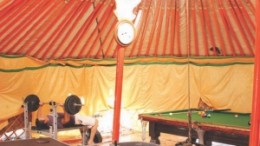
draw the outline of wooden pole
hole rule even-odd
[[[259,140],[259,136],[260,112],[260,93],[259,95],[260,89],[260,79],[259,81],[260,75],[260,42],[259,44],[260,40],[260,0],[256,0],[256,10],[255,14],[256,18],[256,30],[255,49],[255,58],[254,75],[254,79],[253,98],[251,120],[250,140],[249,145],[252,146],[259,146],[260,142]]]
[[[116,73],[116,77],[115,94],[114,109],[114,113],[113,130],[112,141],[115,145],[116,146],[119,141],[120,126],[120,122],[121,104],[122,87],[123,79],[123,75],[124,57],[124,52],[125,48],[121,47],[119,47],[117,51],[117,60]]]

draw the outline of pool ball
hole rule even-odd
[[[203,112],[202,111],[201,117],[203,118],[207,117],[207,113]]]
[[[198,114],[199,115],[203,118],[207,117],[207,113],[203,111],[199,111]]]
[[[169,115],[173,115],[173,113],[169,113]]]
[[[237,118],[238,116],[238,114],[233,115]]]
[[[251,124],[251,122],[249,120],[248,123],[249,127]]]

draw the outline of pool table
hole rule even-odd
[[[163,112],[139,114],[139,118],[143,124],[143,130],[146,125],[145,123],[149,122],[149,135],[151,138],[151,142],[156,142],[154,143],[160,144],[159,136],[161,132],[166,133],[189,137],[188,136],[190,130],[192,140],[194,141],[199,138],[199,144],[210,146],[212,141],[229,144],[240,146],[248,146],[249,142],[250,124],[250,113],[241,113],[231,112],[228,110],[211,110],[206,112],[208,116],[203,118],[200,114],[203,110],[195,109],[190,109],[191,121],[191,126],[188,126],[188,108],[183,110],[179,110]]]

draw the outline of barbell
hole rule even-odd
[[[64,106],[64,110],[68,113],[72,115],[76,114],[77,113],[81,110],[81,108],[83,105],[79,97],[75,95],[69,95],[66,99],[64,103],[65,104],[58,104]],[[38,96],[33,94],[30,94],[25,98],[24,103],[27,104],[28,112],[33,112],[37,110],[39,108],[40,104],[40,100]],[[57,103],[53,101],[51,101],[47,103],[51,105],[57,105]],[[45,103],[43,104],[48,104],[46,103]]]

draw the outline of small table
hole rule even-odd
[[[58,141],[51,138],[39,138],[37,139],[33,139],[17,140],[4,142],[0,142],[0,146],[70,146],[66,144]]]
[[[212,141],[230,144],[242,146],[248,146],[249,142],[249,135],[250,127],[249,123],[250,119],[250,113],[239,113],[224,111],[207,111],[208,114],[210,114],[210,117],[206,117],[204,118],[199,115],[200,109],[191,109],[191,115],[192,119],[191,126],[191,136],[193,140],[199,139],[200,143],[206,145],[211,145]],[[184,110],[180,110],[161,112],[153,113],[149,113],[139,114],[139,119],[141,119],[142,123],[149,122],[149,135],[151,138],[151,142],[155,142],[160,145],[159,137],[161,132],[164,133],[173,134],[183,136],[188,136],[189,131],[188,118],[188,109]],[[141,125],[146,125],[145,123]]]

